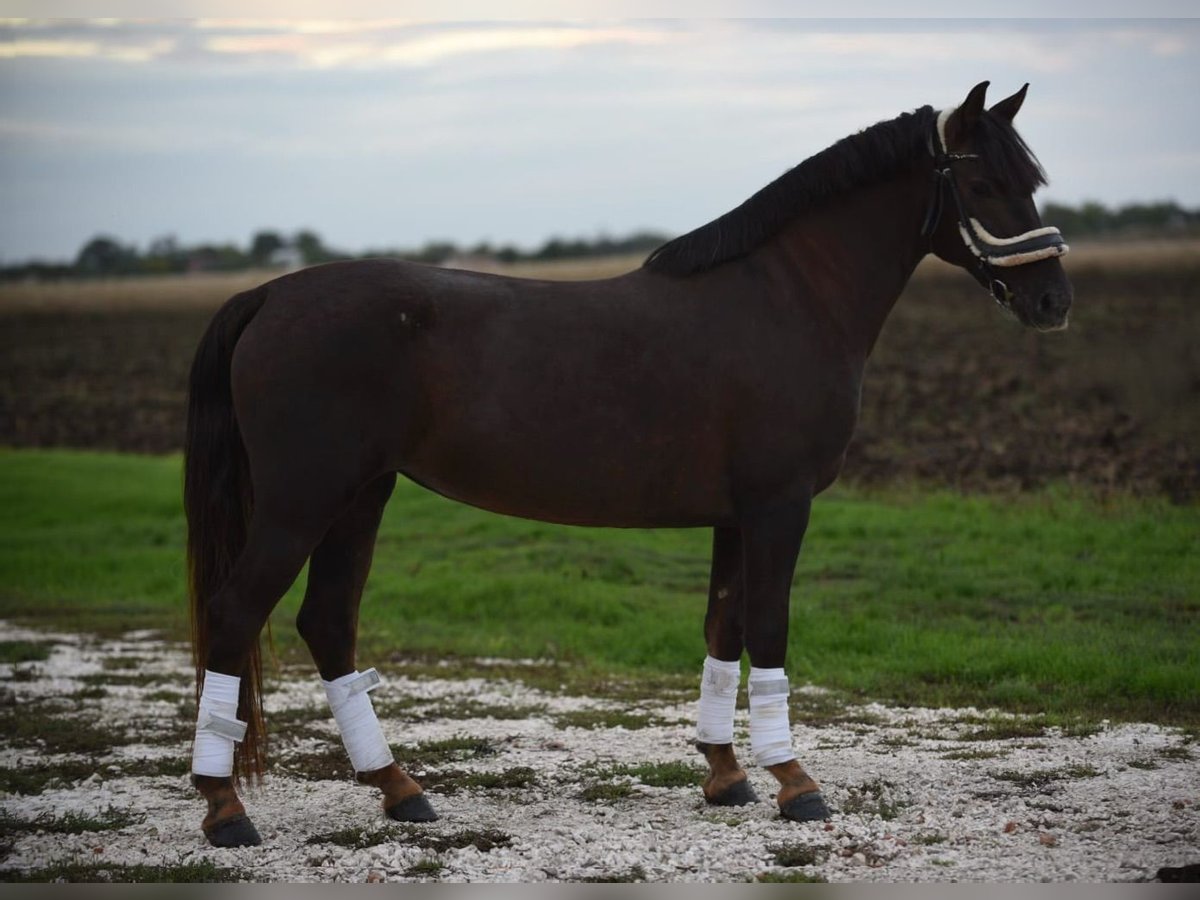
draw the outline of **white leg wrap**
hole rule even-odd
[[[199,705],[193,755],[192,772],[198,775],[227,777],[232,774],[235,743],[243,739],[247,724],[236,719],[241,678],[206,670]]]
[[[374,711],[368,692],[379,686],[382,681],[374,668],[362,673],[356,671],[331,681],[322,681],[332,711],[341,734],[344,745],[356,772],[369,772],[386,767],[393,762],[394,757]]]
[[[732,744],[737,691],[740,680],[740,661],[721,661],[708,656],[704,662],[698,711],[697,741],[711,744]]]
[[[788,761],[795,758],[791,743],[788,706],[789,682],[782,668],[762,669],[751,667],[748,685],[749,696],[751,748],[757,764],[764,767]]]

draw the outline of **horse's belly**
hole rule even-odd
[[[577,445],[567,446],[550,442],[534,444],[517,453],[488,441],[427,447],[400,470],[412,480],[451,499],[502,514],[565,524],[622,527],[684,527],[712,525],[732,519],[732,509],[727,480],[722,472],[704,464],[703,453],[665,463],[660,456],[639,456],[635,453],[603,453]]]

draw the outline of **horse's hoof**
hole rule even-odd
[[[248,816],[241,814],[232,817],[205,830],[205,834],[210,844],[216,847],[234,847],[257,846],[262,843],[261,838]]]
[[[743,806],[758,802],[759,798],[746,779],[734,783],[720,793],[710,797],[706,797],[706,801],[709,805],[720,806]]]
[[[423,792],[410,796],[385,809],[387,816],[395,821],[408,822],[430,822],[437,821],[438,817]]]
[[[797,796],[781,808],[781,814],[783,818],[798,822],[813,821],[818,821],[830,818],[832,814],[825,802],[820,791],[812,791]]]

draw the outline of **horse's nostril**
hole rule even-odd
[[[1054,307],[1054,299],[1050,293],[1045,293],[1040,298],[1037,304],[1038,312],[1043,315],[1047,315],[1051,313]]]

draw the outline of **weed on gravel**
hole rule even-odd
[[[1158,752],[1159,757],[1169,760],[1178,761],[1189,761],[1193,759],[1191,751],[1185,746],[1171,746],[1160,749]]]
[[[391,825],[380,828],[353,827],[311,836],[306,842],[310,845],[332,844],[349,849],[359,850],[388,843],[411,845],[438,853],[470,846],[482,852],[488,852],[496,848],[509,846],[512,840],[511,836],[495,829],[461,830],[448,834],[440,834],[412,826]]]
[[[49,658],[54,642],[38,641],[16,640],[12,641],[0,641],[0,664],[10,664],[45,661]]]
[[[496,755],[498,751],[494,744],[485,739],[466,736],[456,736],[446,739],[421,742],[413,746],[396,745],[391,748],[397,759],[406,768],[417,771],[440,766],[452,762],[459,762]]]
[[[598,781],[609,781],[618,777],[631,777],[646,786],[668,788],[699,787],[708,771],[700,765],[680,762],[668,762],[662,763],[646,762],[630,765],[598,766],[588,767],[585,771],[588,776]]]
[[[895,783],[878,778],[849,788],[849,795],[842,805],[842,813],[870,816],[877,816],[887,822],[896,819],[905,808],[912,805],[911,801],[897,796]]]
[[[828,855],[827,849],[804,844],[796,843],[770,846],[766,849],[773,855],[774,864],[783,867],[796,867],[818,865],[824,862]]]
[[[7,707],[0,709],[0,731],[12,746],[36,748],[48,753],[91,755],[108,753],[127,742],[125,731],[109,723],[102,729],[94,727],[80,718],[54,715],[35,704],[26,703],[17,708]]]
[[[371,828],[356,826],[335,831],[317,834],[309,837],[305,843],[310,845],[331,844],[349,849],[359,850],[387,843],[396,842],[404,836],[400,829],[393,827]]]
[[[537,783],[536,772],[530,767],[523,766],[510,768],[499,772],[470,772],[459,770],[447,770],[418,776],[423,788],[431,792],[446,795],[454,794],[462,790],[500,790],[529,788]]]
[[[72,834],[89,833],[118,830],[143,821],[144,817],[120,810],[110,808],[95,816],[79,813],[69,812],[61,816],[41,815],[31,819],[20,818],[5,811],[0,811],[0,835],[41,832],[55,834]]]
[[[941,754],[941,759],[951,760],[970,761],[991,759],[1004,757],[1008,755],[1008,751],[1002,750],[988,750],[974,748],[970,749],[958,750]]]
[[[445,865],[438,860],[434,859],[425,859],[417,862],[405,870],[404,874],[409,877],[424,878],[436,878],[445,869]]]
[[[1060,769],[1040,770],[1003,770],[990,773],[991,777],[998,780],[1009,782],[1023,789],[1043,789],[1056,781],[1067,779],[1071,780],[1095,777],[1104,773],[1088,764],[1074,764]]]
[[[599,709],[585,709],[567,712],[554,716],[555,725],[562,729],[573,727],[592,730],[599,729],[623,728],[627,730],[637,730],[665,725],[667,721],[654,715],[623,710]]]

